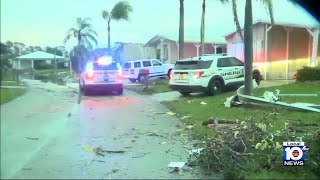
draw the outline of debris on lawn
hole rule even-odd
[[[183,120],[189,118],[191,118],[191,116],[183,116],[183,117],[179,119]]]
[[[39,138],[26,137],[26,139],[33,140],[39,140]]]
[[[300,110],[304,110],[316,112],[320,112],[320,105],[309,103],[291,103],[291,104],[284,102],[280,101],[282,95],[283,96],[316,96],[316,94],[282,94],[281,96],[279,88],[276,91],[276,93],[270,92],[268,91],[264,92],[263,97],[258,97],[247,95],[244,94],[244,85],[237,90],[237,95],[231,97],[227,99],[225,103],[224,103],[226,107],[232,107],[236,105],[244,104],[263,105],[279,106],[284,107],[290,109]],[[254,80],[253,83],[254,87],[256,87],[256,83]]]
[[[163,145],[167,144],[167,142],[161,142],[162,146]]]
[[[189,125],[188,124],[187,129],[192,129],[193,127],[193,125]]]
[[[199,103],[202,105],[206,105],[208,103],[204,102]]]
[[[193,153],[200,154],[203,149],[204,151],[204,148],[199,148],[197,149],[192,149],[191,151],[187,150],[189,153],[190,154],[195,154]]]
[[[170,111],[169,111],[165,113],[167,114],[165,115],[173,116],[177,114]]]
[[[170,162],[170,164],[168,166],[170,173],[176,172],[181,173],[182,171],[183,166],[184,168],[185,162]]]

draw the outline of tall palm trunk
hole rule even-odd
[[[237,30],[237,31],[240,35],[242,41],[244,40],[240,24],[238,19],[237,8],[236,0],[232,0],[232,6],[234,18],[234,22],[236,26]]]
[[[200,36],[201,47],[200,56],[204,54],[205,46],[204,48],[204,43],[205,27],[205,1],[207,0],[203,0],[202,9],[201,25]]]
[[[245,83],[244,94],[246,95],[250,95],[252,91],[253,86],[252,84],[253,74],[252,70],[253,68],[253,41],[253,35],[252,31],[253,27],[252,22],[252,0],[246,0],[245,11],[245,15],[244,34],[244,45],[245,71]]]
[[[183,59],[184,49],[184,0],[180,0],[180,12],[179,29],[179,59]]]
[[[81,42],[81,36],[79,31],[77,37],[78,35],[78,44],[76,48],[77,50],[76,49],[76,54],[78,61],[78,72],[76,73],[80,74],[81,73],[82,65],[82,60],[81,56],[82,58],[80,50]]]
[[[108,50],[110,53],[110,47],[111,49],[110,44],[110,20],[109,18],[108,25]]]

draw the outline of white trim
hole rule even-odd
[[[286,78],[288,81],[289,76],[288,78],[289,71],[288,73],[289,69],[289,50],[290,34],[291,30],[292,32],[292,27],[284,27],[285,31],[286,29],[287,34],[286,37],[287,35],[286,40]]]
[[[197,52],[197,58],[199,55],[199,50],[200,44],[196,43],[193,44],[196,46]]]
[[[267,64],[268,50],[268,30],[269,32],[272,27],[272,24],[269,28],[267,23],[265,26],[265,44],[264,42],[265,48],[265,56],[264,71],[265,71],[264,74],[264,79],[267,80],[267,70],[268,62]]]

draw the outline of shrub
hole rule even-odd
[[[297,80],[302,82],[307,81],[311,81],[320,80],[320,66],[316,67],[310,67],[304,66],[303,69],[298,70],[298,74],[296,75],[298,75]]]
[[[296,127],[294,124],[288,123],[278,130],[272,130],[273,126],[269,123],[277,118],[277,112],[274,112],[256,121],[249,117],[246,121],[238,122],[234,128],[221,129],[216,136],[206,139],[195,146],[201,150],[192,154],[189,158],[189,165],[196,164],[205,167],[209,169],[221,171],[226,179],[243,179],[251,173],[259,174],[263,171],[272,171],[286,173],[299,176],[308,177],[320,177],[319,169],[320,163],[319,149],[320,145],[320,130],[315,131],[304,134],[299,134],[291,127]],[[297,168],[289,168],[282,165],[282,143],[286,141],[292,141],[298,137],[303,137],[302,141],[304,141],[312,149],[307,154],[306,164],[304,166]]]

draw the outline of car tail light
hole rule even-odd
[[[116,78],[117,76],[117,80],[122,80],[123,78],[123,74],[122,70],[118,70],[117,74]]]
[[[94,72],[92,71],[86,71],[85,76],[86,74],[86,79],[91,80],[89,79],[93,79],[94,75]]]
[[[171,70],[169,74],[169,79],[172,80],[173,78],[173,74]]]
[[[194,79],[199,79],[204,72],[200,71],[202,72],[194,72]]]
[[[130,73],[133,74],[134,74],[134,69],[130,69]]]

